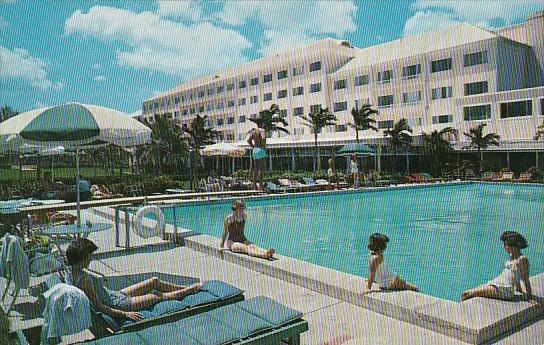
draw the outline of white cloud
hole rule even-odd
[[[347,33],[355,31],[357,27],[355,21],[357,6],[351,1],[243,1],[233,2],[225,2],[222,12],[216,14],[216,18],[221,22],[232,25],[239,26],[254,21],[264,27],[264,35],[261,50],[262,54],[273,53],[291,48],[293,43],[295,47],[326,35],[340,38]]]
[[[106,79],[107,78],[103,75],[98,75],[94,77],[93,76],[93,80],[99,82],[105,81]]]
[[[16,48],[12,50],[2,46],[0,46],[0,60],[3,66],[0,70],[0,80],[6,81],[11,80],[23,80],[27,82],[32,86],[43,91],[51,89],[59,90],[63,87],[63,83],[59,82],[53,82],[48,78],[47,71],[47,64],[42,60],[36,57],[31,56],[27,50]]]
[[[99,69],[101,68],[101,64],[99,63],[94,63],[92,67],[94,69]]]
[[[420,33],[434,29],[443,27],[446,25],[457,22],[466,22],[486,28],[493,29],[514,23],[520,20],[524,20],[529,14],[544,9],[544,4],[541,0],[531,1],[456,1],[418,0],[411,6],[416,12],[412,17],[408,19],[405,25],[404,32],[405,36]]]
[[[202,11],[199,2],[186,0],[187,1],[158,1],[158,14],[164,17],[173,17],[193,21],[199,21],[202,17]]]
[[[79,10],[75,11],[65,23],[65,34],[70,35],[78,35],[95,38],[107,42],[116,42],[118,46],[116,53],[119,64],[140,69],[148,69],[162,72],[173,75],[192,77],[238,64],[245,61],[244,50],[249,48],[253,45],[243,36],[235,30],[225,29],[208,22],[185,24],[163,18],[156,13],[150,12],[135,13],[127,10],[101,6],[95,6],[90,9],[88,13],[84,13]]]

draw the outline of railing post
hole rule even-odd
[[[115,246],[118,247],[119,247],[120,235],[119,223],[120,219],[119,220],[120,215],[119,206],[116,206],[115,209]]]
[[[125,248],[126,250],[130,249],[130,229],[129,214],[128,209],[126,206],[124,210],[125,212]]]
[[[176,204],[173,205],[173,209],[174,227],[174,232],[173,243],[176,244],[177,242],[178,233],[177,222],[177,213],[176,208],[177,210]]]

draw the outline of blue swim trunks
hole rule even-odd
[[[254,161],[255,160],[259,160],[263,159],[267,157],[267,154],[266,149],[258,147],[254,147],[252,153]]]

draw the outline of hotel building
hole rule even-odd
[[[518,152],[529,153],[544,149],[544,140],[537,142],[533,139],[537,128],[544,120],[544,12],[537,12],[530,16],[525,23],[493,31],[462,23],[447,28],[362,49],[355,48],[347,41],[332,39],[319,40],[303,48],[267,57],[187,82],[143,102],[142,117],[151,122],[158,116],[169,116],[185,127],[198,114],[207,115],[211,126],[220,131],[223,140],[244,143],[248,131],[254,126],[248,119],[274,104],[279,106],[281,115],[287,122],[290,135],[274,134],[267,143],[277,157],[289,157],[295,167],[295,157],[308,155],[313,146],[313,134],[298,116],[308,113],[321,106],[332,111],[338,119],[336,126],[325,128],[319,136],[319,145],[324,147],[323,151],[355,141],[355,131],[347,125],[351,120],[350,110],[368,102],[380,112],[376,119],[380,132],[371,131],[359,132],[360,139],[370,145],[383,147],[383,153],[387,152],[383,129],[389,128],[401,118],[406,118],[412,128],[416,147],[422,145],[422,134],[449,126],[458,129],[461,134],[453,147],[460,149],[466,145],[463,133],[480,123],[487,123],[486,132],[497,132],[501,137],[501,146],[487,148],[504,154],[508,165],[511,153]]]

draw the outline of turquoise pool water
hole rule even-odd
[[[391,240],[385,255],[389,266],[403,278],[418,285],[423,293],[458,302],[462,292],[466,289],[486,282],[499,274],[507,257],[499,237],[504,230],[515,230],[525,235],[530,245],[524,252],[530,260],[531,276],[544,271],[544,188],[539,186],[479,184],[437,186],[423,188],[350,193],[251,201],[247,203],[248,222],[246,226],[246,237],[262,247],[274,247],[281,254],[355,275],[368,276],[368,236],[375,232],[385,233]],[[183,206],[178,207],[178,225],[202,233],[220,237],[224,218],[230,211],[230,203],[210,203],[201,205]],[[166,218],[172,223],[172,214],[167,213]]]

